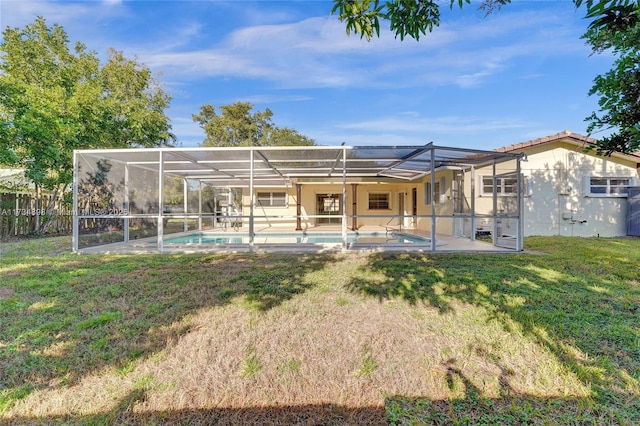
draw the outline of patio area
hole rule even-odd
[[[486,151],[441,147],[429,144],[424,146],[382,147],[303,147],[175,148],[75,151],[74,156],[74,251],[86,253],[105,252],[184,252],[377,251],[479,251],[510,252],[522,250],[521,214],[522,192],[519,155]]]
[[[340,242],[295,242],[283,240],[291,237],[293,233],[258,232],[254,236],[255,243],[251,247],[246,241],[248,233],[241,230],[222,233],[203,233],[199,231],[173,234],[166,239],[161,253],[295,253],[360,252],[433,252],[428,233],[418,230],[406,230],[401,233],[387,233],[384,228],[367,227],[358,231],[358,234],[363,236],[360,241],[348,242],[344,248]],[[494,245],[489,239],[481,239],[470,240],[466,238],[439,235],[437,238],[436,251],[445,253],[458,252],[472,252],[513,253],[514,249]],[[82,253],[119,253],[138,254],[159,252],[156,237],[150,237],[142,239],[99,245],[83,249]],[[328,233],[333,237],[341,234],[339,229],[324,229],[317,231],[298,232],[299,239],[316,236],[325,240]],[[202,235],[217,239],[229,239],[209,244],[205,239],[203,243],[193,242],[179,243],[180,239],[198,238]],[[397,236],[416,236],[415,240],[408,240],[401,242],[395,242]],[[175,244],[170,241],[178,239]]]

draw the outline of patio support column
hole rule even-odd
[[[524,228],[522,211],[524,206],[523,189],[523,180],[521,174],[521,157],[517,157],[516,160],[517,186],[518,188],[517,197],[518,201],[517,203],[518,207],[517,214],[518,218],[518,222],[516,238],[516,249],[521,252],[524,248],[523,239],[523,228]]]
[[[352,194],[352,231],[356,231],[358,229],[357,218],[357,184],[351,184]]]
[[[198,230],[201,231],[202,229],[202,181],[199,181],[198,196]]]
[[[183,210],[184,214],[183,225],[183,231],[186,232],[188,231],[188,221],[187,217],[188,211],[188,183],[186,178],[184,178],[183,181]]]
[[[476,202],[475,195],[475,166],[471,165],[471,199],[470,203],[471,213],[471,241],[476,241],[476,221],[475,200]]]
[[[342,170],[343,174],[342,191],[342,219],[341,223],[342,245],[342,249],[344,252],[347,248],[347,212],[346,201],[347,197],[346,180],[346,148],[343,147],[343,153]]]
[[[163,152],[161,149],[159,152],[159,164],[158,171],[159,175],[158,186],[158,206],[157,229],[157,247],[160,252],[164,251],[163,250],[163,221],[164,217],[163,206],[163,195],[164,177]]]
[[[78,154],[74,150],[73,157],[73,185],[72,216],[72,249],[74,252],[78,252],[79,246],[79,234],[78,201],[78,185],[79,181],[78,170],[78,160],[77,158]],[[16,207],[16,213],[17,211],[17,205]],[[17,201],[17,195],[16,198]]]
[[[124,212],[125,216],[124,221],[124,242],[129,242],[129,217],[128,217],[131,213],[129,210],[130,205],[129,200],[129,165],[127,162],[124,166]]]
[[[302,215],[301,206],[301,202],[302,184],[298,183],[296,183],[296,226],[295,230],[297,231],[301,231],[302,230],[301,223],[301,213]]]
[[[496,166],[496,162],[494,159],[492,167],[493,178],[492,181],[493,190],[492,192],[493,210],[493,230],[492,234],[493,244],[495,245],[497,244],[498,220],[498,213],[497,208],[498,210],[497,185]],[[500,223],[500,228],[502,225]]]
[[[431,249],[434,253],[436,250],[436,214],[435,191],[435,181],[436,177],[435,170],[435,165],[434,150],[435,149],[431,148],[430,153],[430,173],[431,181],[430,188],[431,210]]]
[[[250,202],[249,211],[249,246],[250,252],[253,252],[254,244],[254,149],[252,146],[250,149],[250,170],[249,193],[249,204]]]

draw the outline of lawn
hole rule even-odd
[[[640,239],[526,238],[526,253],[512,254],[247,254],[79,255],[70,253],[70,237],[57,237],[0,244],[0,423],[71,424],[453,424],[544,424],[625,425],[640,424]]]

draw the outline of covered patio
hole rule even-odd
[[[517,154],[443,147],[428,144],[423,146],[370,147],[328,146],[215,148],[173,148],[106,150],[82,150],[74,152],[74,193],[73,250],[79,252],[298,251],[398,250],[409,251],[519,251],[523,249],[521,208],[523,194],[520,170],[521,157]]]

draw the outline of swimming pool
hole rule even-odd
[[[342,235],[338,232],[329,232],[315,233],[299,232],[295,233],[259,233],[254,236],[254,244],[315,244],[319,245],[328,244],[342,244]],[[165,246],[178,245],[222,245],[249,244],[249,234],[244,234],[199,232],[194,234],[172,237],[167,237],[164,241]],[[361,243],[366,244],[429,244],[429,239],[407,234],[375,232],[348,232],[347,237],[347,244]]]

